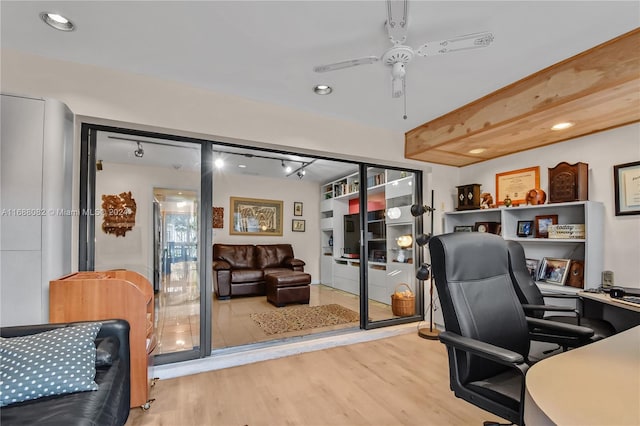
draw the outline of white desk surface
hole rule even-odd
[[[640,425],[640,325],[636,327],[583,347],[550,357],[535,364],[528,371],[526,377],[526,390],[524,412],[525,424],[532,425],[599,425]]]
[[[602,293],[579,292],[578,295],[583,298],[588,299],[594,300],[599,302],[609,304],[609,305],[621,307],[633,311],[640,312],[640,305],[628,302],[615,298],[611,298],[608,294]]]

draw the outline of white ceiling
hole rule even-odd
[[[640,1],[496,1],[410,1],[408,44],[415,48],[426,42],[484,30],[493,32],[496,41],[488,48],[424,58],[418,56],[407,67],[407,120],[403,120],[403,99],[391,99],[389,69],[380,62],[322,74],[313,73],[313,66],[371,55],[381,56],[390,46],[385,29],[386,5],[383,1],[48,1],[0,1],[1,20],[1,46],[43,56],[170,79],[216,91],[363,123],[370,126],[404,132],[541,69],[640,26]],[[43,10],[64,14],[78,26],[75,32],[63,33],[45,26],[38,16]],[[315,95],[311,88],[320,82],[334,86],[334,93],[328,97]]]

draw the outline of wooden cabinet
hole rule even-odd
[[[445,232],[453,232],[456,226],[471,226],[478,222],[501,222],[501,234],[504,239],[517,241],[523,245],[527,258],[540,260],[544,257],[562,258],[576,260],[583,262],[584,268],[584,289],[600,287],[603,266],[604,208],[603,203],[591,201],[572,202],[469,211],[445,212]],[[517,237],[518,221],[534,221],[536,216],[558,215],[558,224],[584,224],[585,232],[585,238],[560,239],[527,237]],[[547,291],[576,291],[580,289],[567,286],[560,287],[556,285],[539,282],[538,286]]]
[[[151,354],[156,344],[156,338],[153,330],[154,318],[154,301],[152,285],[146,278],[136,272],[124,270],[96,272],[78,272],[50,282],[50,293],[49,302],[50,322],[54,323],[118,318],[127,320],[130,325],[131,394],[131,407],[144,406],[148,409],[150,382],[148,371],[151,364]]]

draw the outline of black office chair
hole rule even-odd
[[[542,293],[531,277],[526,265],[526,259],[524,250],[521,244],[515,241],[507,241],[509,256],[509,269],[516,293],[525,311],[526,315],[547,320],[579,325],[594,329],[594,335],[591,340],[595,341],[615,334],[615,329],[608,321],[581,317],[581,310],[578,305],[581,301],[580,297],[575,294],[551,293]],[[545,303],[545,298],[570,299],[575,301],[575,307],[551,305]],[[540,334],[535,340],[563,344],[552,336],[546,339],[544,333]],[[548,315],[547,312],[564,312],[571,313],[571,315]]]
[[[567,334],[569,340],[588,340],[594,331],[582,327],[525,317],[524,311],[517,297],[509,273],[506,241],[496,235],[484,233],[452,233],[433,237],[429,243],[432,268],[444,318],[445,331],[440,333],[440,341],[446,345],[449,359],[450,385],[456,396],[511,422],[522,425],[525,375],[530,363],[528,356],[530,345],[529,329],[533,327]]]

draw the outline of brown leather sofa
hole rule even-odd
[[[228,299],[233,296],[265,295],[266,274],[287,271],[304,271],[305,262],[294,257],[293,249],[290,244],[256,245],[214,244],[213,249],[213,281],[214,291],[219,299]]]

